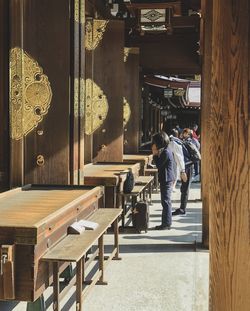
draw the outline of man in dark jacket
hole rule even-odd
[[[155,163],[158,170],[158,176],[160,184],[161,199],[161,203],[163,208],[162,215],[162,222],[160,226],[156,226],[155,229],[158,230],[170,229],[172,224],[172,207],[171,198],[173,183],[175,179],[174,166],[174,160],[172,151],[168,147],[170,141],[168,136],[165,132],[161,132],[153,136],[152,142],[152,146],[153,158]]]

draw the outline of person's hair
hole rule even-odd
[[[169,144],[170,142],[169,137],[164,131],[160,131],[162,132],[155,134],[152,138],[152,145],[156,144],[157,149],[166,148]]]
[[[192,126],[193,129],[196,128],[198,129],[198,125],[197,124],[193,124],[193,128]]]
[[[174,129],[171,130],[170,134],[175,137],[178,137],[179,135],[179,134],[178,130],[174,128]]]
[[[188,134],[191,138],[192,133],[191,129],[187,128],[183,129],[182,135],[183,134]]]

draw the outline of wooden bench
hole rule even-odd
[[[149,201],[151,205],[152,203],[152,192],[154,180],[154,177],[152,176],[139,176],[136,180],[135,184],[138,185],[145,185],[145,189],[148,191],[149,197]]]
[[[157,194],[159,192],[159,188],[158,173],[158,169],[156,168],[149,168],[145,169],[145,176],[154,176],[154,186],[156,190]]]
[[[94,230],[87,230],[79,235],[68,235],[60,242],[43,256],[42,260],[49,263],[53,263],[53,310],[58,311],[60,310],[60,299],[69,291],[72,286],[76,284],[76,310],[81,311],[84,298],[92,287],[96,284],[107,284],[104,280],[104,269],[108,262],[112,260],[112,259],[119,260],[119,244],[118,237],[119,233],[118,228],[118,219],[122,212],[122,209],[104,208],[96,211],[88,220],[98,223],[100,225]],[[99,268],[92,278],[91,282],[85,282],[85,270],[88,262],[85,262],[87,251],[95,244],[98,239],[98,254]],[[76,275],[70,282],[67,287],[60,292],[59,275],[59,266],[61,262],[76,263]],[[108,258],[104,257],[104,244],[103,237],[108,228],[113,224],[114,226],[114,249]],[[93,262],[96,252],[91,259]]]
[[[133,189],[130,193],[126,193],[122,192],[120,193],[122,208],[123,212],[122,213],[122,226],[124,229],[125,225],[125,219],[127,215],[129,210],[127,210],[126,201],[127,199],[131,198],[131,201],[132,209],[134,208],[138,197],[142,198],[145,202],[146,200],[146,191],[145,191],[147,186],[146,184],[142,184],[138,185],[135,184],[134,188]]]

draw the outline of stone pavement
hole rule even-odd
[[[192,184],[192,189],[190,193],[190,201],[188,205],[188,212],[186,216],[174,216],[172,230],[160,231],[150,230],[146,233],[137,234],[133,233],[125,233],[120,235],[120,248],[122,261],[112,261],[106,270],[105,277],[108,282],[108,286],[96,286],[91,292],[84,302],[84,310],[89,311],[192,311],[208,311],[208,252],[198,248],[201,241],[201,217],[200,184]],[[160,194],[153,194],[153,204],[150,208],[150,228],[160,224],[161,213]],[[20,303],[15,306],[5,303],[0,303],[0,311],[26,311],[26,303]],[[68,311],[75,310],[74,297],[74,288],[67,297],[68,302],[63,306],[62,311]],[[179,204],[180,193],[178,188],[173,195],[173,207],[177,208]],[[109,245],[113,242],[113,236],[107,235],[106,240]],[[46,293],[45,298],[50,302],[51,294],[51,288]],[[51,304],[47,310],[52,310]]]

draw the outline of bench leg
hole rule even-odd
[[[28,302],[27,305],[26,311],[45,311],[46,309],[45,301],[44,298],[43,294],[34,302]]]
[[[153,189],[152,185],[152,181],[149,185],[149,200],[151,206],[152,204],[152,187]]]
[[[59,279],[59,266],[58,262],[54,262],[53,265],[53,309],[54,311],[58,311],[60,310],[59,299],[60,288]]]
[[[82,311],[82,293],[83,285],[82,287],[83,281],[83,273],[84,267],[85,255],[84,258],[78,261],[76,267],[76,311]]]
[[[101,271],[101,275],[98,282],[96,283],[99,285],[107,285],[107,282],[104,281],[104,247],[103,234],[98,240],[99,256],[99,270]]]
[[[60,278],[63,278],[65,283],[67,284],[68,283],[72,280],[73,276],[74,277],[72,264],[70,263],[66,269],[61,273]]]
[[[125,219],[126,211],[125,198],[123,195],[121,199],[122,199],[122,211],[123,209],[122,214],[122,226],[124,229],[125,225]]]
[[[114,245],[116,249],[117,250],[115,255],[113,259],[114,260],[121,260],[121,257],[119,257],[119,234],[118,219],[116,219],[114,223]]]

